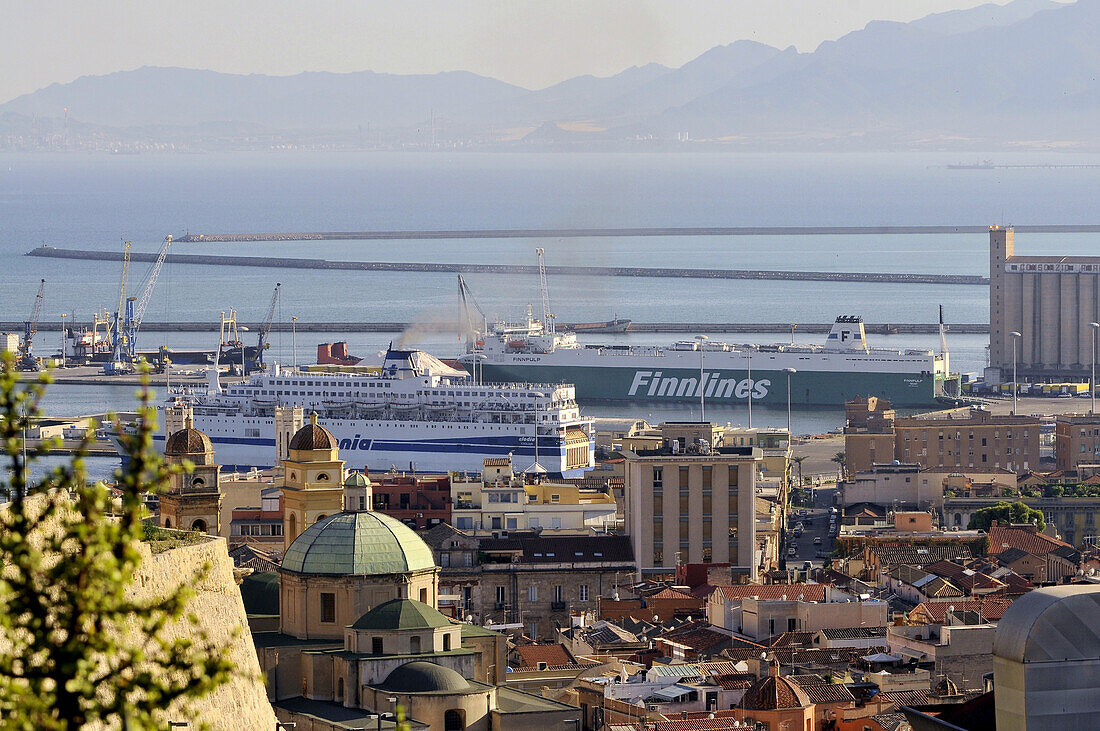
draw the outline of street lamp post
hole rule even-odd
[[[1017,331],[1011,331],[1009,334],[1012,339],[1013,347],[1013,379],[1012,383],[1013,393],[1013,407],[1012,414],[1016,416],[1017,408],[1017,397],[1018,393],[1017,372],[1017,342],[1023,335]]]
[[[1096,399],[1095,395],[1096,381],[1097,342],[1097,331],[1100,330],[1100,323],[1095,322],[1088,323],[1092,333],[1092,349],[1091,374],[1089,383],[1091,402],[1091,412],[1094,416],[1096,412]]]
[[[704,341],[709,339],[707,335],[695,335],[695,340],[698,341],[698,346],[700,357],[700,376],[699,380],[701,417],[700,421],[705,423],[705,401],[703,384],[704,376]]]
[[[788,439],[791,439],[792,432],[791,409],[791,376],[797,372],[797,369],[791,367],[783,369],[787,376],[787,421]]]
[[[299,318],[295,315],[292,319],[292,359],[294,368],[298,367],[297,366],[296,332],[296,323]]]

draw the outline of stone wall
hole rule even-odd
[[[233,731],[274,728],[276,718],[267,696],[239,588],[233,578],[233,565],[224,539],[217,538],[198,544],[184,546],[153,555],[142,545],[145,558],[135,578],[131,594],[136,598],[146,598],[164,594],[188,579],[205,564],[210,565],[205,578],[193,584],[194,595],[187,606],[187,612],[197,616],[214,646],[224,649],[237,669],[233,678],[214,692],[194,702],[190,712],[168,716],[191,721],[193,728],[205,724],[215,730]],[[191,625],[183,620],[166,627],[165,639],[171,640],[191,634]]]

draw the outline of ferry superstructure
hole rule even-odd
[[[863,321],[859,316],[838,316],[824,344],[732,344],[706,339],[679,341],[667,347],[579,344],[574,334],[555,332],[551,316],[549,328],[529,316],[525,322],[495,325],[469,339],[467,349],[486,380],[503,382],[520,379],[560,379],[575,384],[577,399],[644,402],[699,401],[701,395],[709,402],[732,403],[749,401],[786,405],[788,396],[787,383],[790,375],[790,400],[794,405],[840,405],[857,396],[879,396],[901,407],[928,407],[958,395],[958,378],[950,374],[946,344],[940,354],[931,350],[869,348]]]
[[[218,463],[235,469],[272,466],[277,458],[277,439],[290,437],[276,433],[276,423],[284,430],[286,407],[301,407],[304,414],[317,413],[320,423],[332,432],[349,467],[383,472],[392,468],[422,472],[481,471],[486,458],[510,457],[516,471],[542,471],[567,477],[580,476],[594,464],[594,421],[580,415],[572,385],[543,383],[478,384],[467,372],[450,367],[424,351],[389,349],[379,373],[315,372],[274,367],[239,384],[220,387],[215,374],[208,388],[174,391],[163,409],[163,428],[158,436],[163,447],[164,434],[179,428],[185,415],[211,439]]]

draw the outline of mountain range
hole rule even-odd
[[[581,76],[535,91],[464,71],[424,75],[307,72],[292,76],[242,75],[177,68],[146,67],[52,85],[0,105],[0,139],[31,139],[40,134],[175,142],[194,145],[203,140],[330,142],[340,145],[580,145],[686,141],[767,147],[789,145],[838,147],[987,145],[1093,147],[1100,143],[1100,0],[1064,4],[1045,0],[1018,0],[928,16],[908,23],[878,21],[805,53],[744,40],[713,48],[677,69],[651,63],[608,77]]]

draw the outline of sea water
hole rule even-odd
[[[94,308],[118,308],[120,263],[23,257],[37,245],[120,251],[122,239],[132,240],[135,251],[155,252],[168,233],[497,228],[1049,224],[1096,223],[1090,194],[1100,181],[1098,168],[1029,168],[946,170],[955,154],[654,154],[290,152],[187,155],[0,154],[0,320],[26,319],[40,278],[48,280],[42,319],[88,321]],[[535,247],[544,247],[549,265],[577,265],[988,274],[987,237],[981,234],[911,234],[374,241],[307,241],[172,245],[172,252],[359,260],[533,264]],[[550,279],[551,306],[561,321],[594,321],[619,316],[647,322],[828,322],[838,314],[859,314],[872,323],[930,323],[943,304],[949,323],[987,323],[989,295],[985,286],[556,276]],[[277,320],[433,322],[456,317],[456,276],[442,273],[329,271],[166,264],[145,321],[216,321],[232,308],[244,322],[263,320],[275,281],[283,284]],[[350,352],[370,357],[393,340],[451,357],[460,350],[457,336],[414,326],[410,332],[349,334],[273,333],[268,360],[312,362],[318,341],[348,339]],[[473,274],[465,277],[488,317],[520,317],[539,294],[534,276]],[[56,415],[133,408],[133,388],[56,387],[49,406]],[[1100,234],[1019,234],[1017,253],[1095,254]],[[985,364],[985,335],[948,335],[954,370],[979,371]],[[216,333],[141,333],[139,347],[216,347]],[[982,154],[1000,164],[1100,163],[1100,156],[1051,153]],[[940,348],[936,335],[870,336],[874,346]],[[661,344],[681,336],[634,332],[616,336],[582,336],[585,342]],[[797,431],[818,431],[840,423],[839,411],[795,413]],[[789,336],[710,333],[729,342],[776,342]],[[785,424],[786,411],[755,409],[754,425]],[[133,263],[126,294],[134,297],[150,264]],[[691,405],[676,405],[670,413],[637,414],[658,419],[692,417]],[[732,407],[708,418],[745,424],[745,410]],[[628,406],[593,406],[586,411],[601,415],[634,415]],[[42,331],[39,352],[50,352],[56,332]],[[823,335],[796,333],[799,342],[822,342]]]

